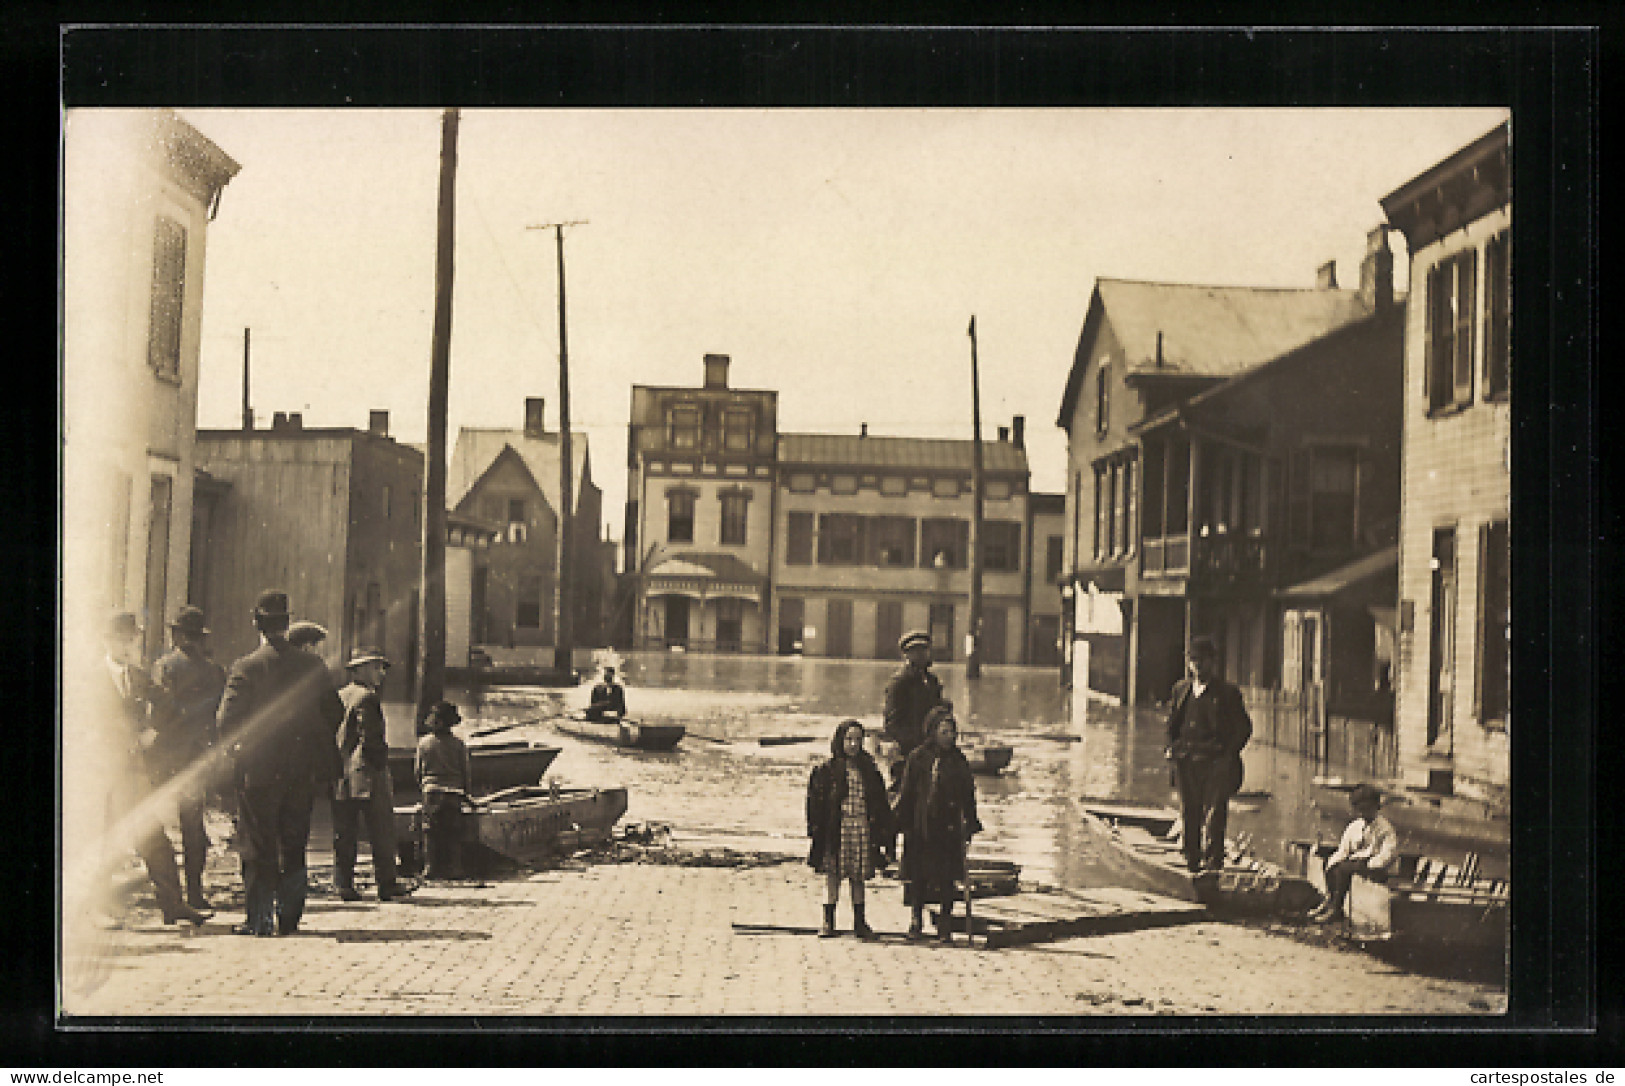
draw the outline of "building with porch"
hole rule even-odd
[[[729,355],[707,354],[701,387],[633,386],[628,443],[628,483],[623,560],[628,586],[632,647],[725,652],[764,652],[770,648],[769,591],[773,545],[774,466],[777,443],[777,392],[729,387]]]
[[[1390,223],[1405,234],[1409,247],[1413,303],[1408,314],[1403,385],[1404,499],[1399,545],[1397,728],[1401,772],[1409,784],[1470,796],[1506,808],[1510,771],[1510,332],[1511,322],[1509,125],[1503,124],[1381,199]]]
[[[937,660],[962,659],[969,630],[970,568],[969,537],[973,510],[971,441],[869,436],[866,427],[858,435],[784,434],[779,442],[772,576],[774,647],[779,654],[895,660],[901,633],[914,628],[929,630]],[[1023,663],[1027,657],[1028,473],[1022,418],[1015,418],[1013,432],[1001,427],[999,440],[983,444],[984,493],[982,659],[985,664]]]
[[[1368,528],[1383,515],[1368,503],[1361,520],[1353,496],[1361,443],[1312,437],[1317,425],[1368,425],[1329,390],[1357,383],[1373,399],[1381,377],[1365,363],[1367,355],[1398,352],[1399,323],[1379,305],[1383,246],[1367,254],[1359,290],[1338,289],[1333,265],[1322,266],[1314,289],[1274,289],[1100,280],[1093,292],[1057,421],[1068,435],[1063,592],[1063,670],[1071,682],[1137,704],[1162,700],[1183,672],[1184,649],[1194,633],[1213,632],[1224,643],[1229,678],[1269,686],[1278,666],[1269,593],[1285,572],[1282,532],[1310,532],[1314,487],[1340,492],[1336,524],[1329,496],[1318,531],[1354,547],[1360,525]],[[1314,381],[1329,375],[1334,384],[1318,389]],[[1248,381],[1269,362],[1268,377]]]

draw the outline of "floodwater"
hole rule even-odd
[[[558,733],[547,721],[586,704],[590,685],[565,690],[510,686],[452,695],[462,708],[468,728],[511,723],[503,738],[522,736],[562,748],[548,775],[568,786],[629,788],[628,821],[669,825],[678,844],[796,853],[805,851],[805,790],[810,769],[829,754],[830,738],[839,722],[852,717],[878,732],[885,684],[896,663],[781,657],[716,656],[650,652],[627,654],[601,653],[598,663],[616,665],[626,686],[629,714],[648,723],[681,723],[688,735],[673,753],[625,752]],[[966,681],[962,664],[935,667],[961,723],[962,747],[983,741],[1010,745],[1015,752],[1010,767],[996,777],[977,777],[978,812],[986,830],[973,841],[971,855],[1019,862],[1024,880],[1084,889],[1111,882],[1082,831],[1081,800],[1091,796],[1149,805],[1175,805],[1168,764],[1162,757],[1165,715],[1157,710],[1130,710],[1092,700],[1076,709],[1053,669],[986,667],[979,681]],[[1349,816],[1345,811],[1324,811],[1314,806],[1313,766],[1302,756],[1255,740],[1244,752],[1246,792],[1268,793],[1268,797],[1232,800],[1230,835],[1249,835],[1258,855],[1284,863],[1291,838],[1336,837]],[[391,746],[412,746],[411,708],[404,704],[387,705]],[[804,742],[763,747],[762,737],[802,737]]]

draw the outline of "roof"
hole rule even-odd
[[[1398,545],[1390,545],[1304,582],[1279,589],[1274,593],[1279,597],[1302,597],[1321,598],[1336,595],[1356,584],[1377,576],[1393,572],[1397,575],[1398,559]]]
[[[1059,493],[1029,492],[1029,507],[1034,515],[1051,514],[1064,514],[1066,496]]]
[[[736,556],[722,553],[683,553],[670,555],[655,563],[648,572],[649,577],[690,578],[732,583],[759,584],[765,579],[762,575]]]
[[[518,429],[464,427],[459,430],[447,476],[447,506],[454,509],[482,477],[506,448],[512,448],[536,481],[552,509],[560,509],[560,436],[557,431],[533,437]],[[588,439],[585,433],[572,431],[573,497],[579,510],[584,482],[590,482]]]
[[[1485,134],[1378,200],[1391,222],[1404,232],[1413,253],[1492,207],[1503,205],[1511,198],[1510,158],[1510,122],[1501,122]]]
[[[1062,403],[1058,425],[1069,426],[1089,357],[1080,352],[1085,341],[1097,334],[1100,323],[1106,321],[1123,351],[1127,376],[1196,377],[1231,377],[1369,314],[1357,290],[1262,288],[1098,279]]]
[[[778,457],[781,464],[812,464],[838,467],[970,471],[973,465],[973,441],[964,440],[817,434],[785,434],[779,436]],[[1028,464],[1025,449],[1006,442],[983,440],[983,471],[1028,473]]]

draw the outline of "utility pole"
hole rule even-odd
[[[434,316],[428,401],[426,474],[424,502],[421,587],[422,599],[419,621],[420,666],[415,719],[420,728],[432,707],[443,699],[446,632],[445,557],[446,533],[446,446],[454,261],[455,179],[459,110],[451,107],[443,115],[437,227]]]
[[[554,229],[556,238],[558,289],[560,461],[560,530],[557,580],[554,667],[560,673],[573,674],[573,553],[574,549],[573,462],[569,394],[566,313],[566,288],[563,237],[563,227],[587,224],[585,220],[529,225],[527,229]]]
[[[979,378],[975,318],[973,314],[968,330],[971,346],[973,418],[973,459],[972,463],[973,509],[970,536],[970,560],[971,574],[969,632],[967,636],[966,679],[979,679],[981,674],[981,628],[982,606],[983,465],[980,424]]]
[[[253,415],[250,403],[250,329],[245,326],[243,342],[242,418],[242,427],[244,431],[251,431],[253,427]]]

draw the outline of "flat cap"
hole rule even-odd
[[[370,648],[362,648],[355,651],[345,665],[346,669],[351,669],[375,662],[384,664],[386,668],[391,665],[389,659],[380,651]]]
[[[308,646],[317,644],[325,640],[327,636],[327,630],[319,624],[309,620],[300,620],[292,623],[289,627],[286,638],[289,643],[298,646]]]
[[[915,630],[904,634],[898,643],[900,651],[905,651],[915,647],[931,647],[931,640],[927,631]]]

